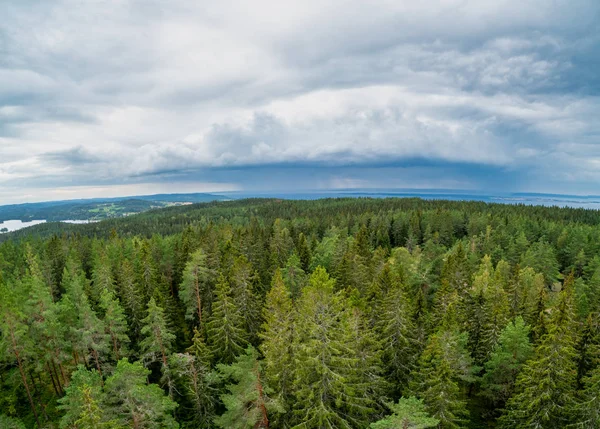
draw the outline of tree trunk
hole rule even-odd
[[[13,349],[18,364],[19,370],[30,404],[37,423],[38,427],[42,427],[39,418],[31,393],[29,385],[27,381],[23,366],[17,346],[15,337],[14,336],[14,331],[10,325],[10,332]]]
[[[202,306],[199,288],[199,278],[198,272],[196,272],[195,279],[195,289],[197,304],[198,313],[199,321],[199,327],[201,330],[202,326],[202,311],[201,304]]]

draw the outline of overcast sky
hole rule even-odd
[[[155,1],[151,0],[1,0],[0,5],[0,203],[168,192],[350,188],[426,188],[600,194],[600,0],[354,0]]]

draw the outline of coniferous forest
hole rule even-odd
[[[45,224],[2,237],[0,248],[0,428],[122,429],[127,428],[376,428],[600,428],[600,212],[591,210],[410,199],[331,199],[311,201],[247,200],[174,207],[87,225]]]

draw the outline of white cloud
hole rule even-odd
[[[52,183],[59,187],[73,184],[139,186],[144,182],[176,180],[171,175],[201,176],[206,180],[215,169],[282,165],[358,166],[417,159],[505,168],[530,168],[542,153],[547,164],[535,170],[556,170],[557,163],[573,169],[600,145],[598,124],[600,80],[586,82],[580,78],[592,69],[581,57],[595,52],[600,36],[593,20],[600,8],[596,0],[556,1],[479,0],[475,1],[441,0],[437,2],[390,1],[362,2],[345,0],[290,2],[273,0],[206,2],[135,0],[84,2],[73,0],[29,1],[0,4],[0,183],[17,188]],[[340,183],[373,183],[360,177],[341,175]],[[448,178],[448,183],[465,183],[463,179]]]

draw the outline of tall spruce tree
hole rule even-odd
[[[489,399],[493,406],[502,408],[506,402],[512,395],[517,377],[526,361],[532,356],[533,348],[529,339],[530,329],[525,323],[522,317],[519,316],[505,327],[500,336],[498,343],[491,355],[489,360],[485,364],[485,373],[481,381],[482,395]]]
[[[215,290],[215,299],[212,309],[212,313],[207,325],[207,337],[209,347],[213,356],[220,362],[229,364],[233,362],[236,356],[243,352],[248,344],[248,334],[244,327],[244,319],[233,299],[231,295],[231,288],[226,278],[221,274]]]
[[[473,374],[475,370],[473,366],[471,357],[467,350],[467,334],[459,331],[455,316],[454,304],[446,308],[446,310],[442,324],[438,331],[429,337],[426,347],[421,355],[411,383],[411,392],[424,401],[428,411],[432,416],[440,421],[439,427],[445,429],[457,429],[465,426],[469,416],[466,399],[466,386],[474,381]]]
[[[110,346],[112,358],[115,362],[119,361],[122,357],[127,357],[129,353],[128,346],[130,341],[127,333],[128,327],[124,311],[114,293],[107,289],[101,292],[99,306],[105,314],[103,320],[106,334],[110,337]]]
[[[573,416],[568,412],[572,409],[575,399],[577,370],[575,358],[576,330],[573,305],[573,277],[569,276],[566,280],[556,307],[552,309],[552,313],[547,326],[547,333],[543,336],[534,356],[522,369],[516,383],[515,393],[508,402],[506,411],[499,420],[499,428],[534,427],[547,429],[562,428],[572,422]]]
[[[157,305],[155,299],[151,298],[148,304],[147,311],[147,317],[142,320],[143,326],[141,330],[143,338],[140,344],[140,351],[144,361],[147,365],[156,362],[161,362],[163,369],[168,366],[168,356],[171,352],[175,336],[168,329],[163,309]]]
[[[393,390],[397,396],[407,385],[410,374],[414,369],[419,348],[418,340],[416,336],[417,332],[413,322],[410,303],[401,285],[390,285],[389,289],[383,298],[377,316],[377,323],[376,328],[383,345],[383,359],[385,363],[386,375],[389,382],[393,383]]]
[[[294,344],[295,356],[295,404],[294,409],[296,428],[320,428],[325,427],[348,428],[364,427],[374,413],[374,399],[370,397],[367,381],[361,377],[357,367],[362,363],[357,350],[352,347],[357,344],[353,339],[353,330],[347,304],[339,294],[334,293],[334,282],[323,268],[318,267],[310,277],[309,284],[304,290],[298,304],[298,320]]]
[[[260,337],[262,341],[260,349],[264,357],[264,376],[265,384],[273,390],[274,396],[285,410],[289,410],[294,372],[293,353],[292,344],[294,333],[294,321],[295,313],[290,295],[283,281],[281,271],[277,270],[273,278],[271,290],[267,294],[263,313],[264,323]],[[288,422],[290,412],[276,417]]]

